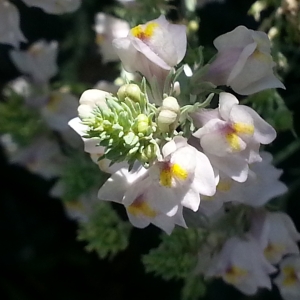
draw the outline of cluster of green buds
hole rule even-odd
[[[148,102],[146,94],[142,92],[139,86],[135,84],[126,84],[119,88],[116,97],[110,94],[106,93],[104,99],[95,101],[90,115],[81,117],[82,123],[88,126],[87,137],[100,139],[99,145],[105,147],[105,153],[100,159],[106,158],[114,162],[127,161],[131,166],[137,160],[141,161],[146,168],[156,158],[159,147],[156,140],[157,124],[152,120],[155,118],[156,108]]]

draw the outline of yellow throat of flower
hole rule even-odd
[[[187,179],[188,175],[188,172],[182,168],[179,164],[175,164],[165,163],[160,173],[160,184],[165,187],[172,187],[173,185],[173,178],[175,178],[183,181]]]
[[[155,28],[156,28],[159,26],[158,24],[154,22],[149,22],[145,27],[141,25],[139,25],[131,29],[131,34],[135,37],[141,40],[147,40],[151,38],[153,36]]]

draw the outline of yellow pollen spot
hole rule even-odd
[[[35,56],[37,56],[43,52],[43,48],[41,47],[39,46],[41,45],[34,45],[30,47],[27,51],[30,55]]]
[[[243,269],[236,266],[232,266],[227,269],[225,274],[224,276],[224,280],[231,284],[237,284],[241,281],[248,275],[248,271]]]
[[[217,188],[218,191],[226,192],[230,190],[232,186],[232,180],[230,179],[222,179],[224,180],[220,180],[216,188]]]
[[[294,266],[285,266],[282,270],[283,273],[285,277],[283,281],[283,286],[288,286],[295,285],[298,281],[298,279],[294,268],[292,267]]]
[[[264,53],[258,50],[258,48],[256,48],[256,50],[252,53],[251,57],[262,62],[271,63],[272,61],[272,60],[271,56]]]
[[[97,34],[96,37],[95,41],[97,45],[101,45],[105,40],[106,38],[104,34]]]
[[[145,201],[140,198],[142,197],[138,197],[131,205],[127,207],[128,212],[135,216],[142,215],[147,216],[145,217],[153,218],[157,216],[157,215],[156,211],[151,208]]]
[[[171,168],[171,173],[172,171],[173,176],[181,180],[186,180],[188,176],[188,172],[182,168],[177,164],[173,164]]]
[[[252,135],[254,134],[254,126],[251,124],[240,123],[236,123],[232,125],[232,127],[236,134],[237,133]]]
[[[47,105],[47,107],[50,111],[55,112],[57,111],[60,101],[61,102],[62,98],[63,97],[59,94],[54,93],[56,94],[52,94],[49,98]]]
[[[159,25],[158,24],[154,22],[150,22],[149,24],[144,27],[141,25],[139,25],[131,29],[131,34],[137,38],[141,40],[146,40],[152,37],[154,33],[155,27],[156,29]]]
[[[233,150],[234,151],[238,152],[241,151],[240,143],[239,140],[238,136],[234,133],[229,133],[227,134],[226,135],[226,139],[228,143],[231,147]]]
[[[272,260],[272,258],[278,254],[282,254],[285,249],[284,245],[279,244],[275,244],[269,243],[265,249],[264,250],[264,255],[268,260]]]
[[[180,165],[176,164],[171,165],[168,163],[166,163],[162,169],[160,175],[160,184],[166,187],[172,187],[172,184],[173,178],[176,178],[183,181],[187,179],[188,175],[188,172],[182,168],[181,167]]]

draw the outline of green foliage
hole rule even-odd
[[[189,228],[188,229],[176,228],[169,237],[169,235],[163,234],[161,243],[158,248],[150,250],[149,254],[143,256],[143,262],[147,272],[153,272],[157,275],[160,276],[166,280],[173,279],[185,279],[196,266],[198,249],[205,237],[205,230]]]
[[[63,201],[73,201],[90,189],[95,186],[99,186],[105,182],[109,176],[105,173],[101,172],[96,164],[93,163],[86,153],[80,152],[78,153],[74,153],[70,156],[69,160],[64,167],[63,173],[61,177],[62,182],[64,187],[64,194],[62,198]]]
[[[109,202],[100,202],[95,208],[93,214],[89,218],[88,222],[80,224],[80,227],[78,235],[78,240],[87,242],[86,251],[96,251],[100,258],[113,258],[118,252],[126,249],[128,245],[128,242],[131,229],[131,225],[127,222],[122,221],[114,210]]]
[[[20,96],[15,93],[11,92],[10,96],[8,100],[0,103],[0,134],[10,133],[14,139],[19,145],[24,146],[30,144],[34,137],[41,133],[46,131],[46,127],[45,125],[39,116],[38,112],[28,107],[24,103],[24,99]]]
[[[184,300],[196,300],[204,296],[206,291],[206,284],[204,280],[199,276],[194,275],[192,274],[185,279],[185,282],[181,292],[181,299]]]

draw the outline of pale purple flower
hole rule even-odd
[[[275,88],[285,88],[278,78],[274,75],[273,68],[275,64],[270,53],[270,42],[266,33],[259,31],[250,30],[243,26],[239,26],[232,31],[218,37],[214,40],[214,44],[218,51],[217,57],[210,65],[207,73],[203,79],[209,81],[217,85],[225,85],[229,86],[236,92],[242,95],[249,95],[266,89]]]

